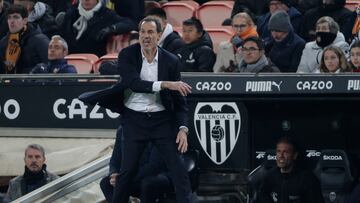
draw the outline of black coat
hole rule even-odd
[[[55,21],[55,19],[53,15],[53,12],[50,6],[48,5],[46,5],[46,9],[45,13],[42,17],[37,20],[33,22],[31,22],[34,26],[40,28],[43,34],[44,33],[50,40],[53,35],[58,34],[59,30],[58,26]]]
[[[29,73],[34,66],[39,63],[48,63],[48,49],[49,39],[43,34],[36,29],[32,25],[28,25],[27,31],[20,36],[20,41],[21,53],[16,66],[17,73]],[[0,73],[5,73],[5,67],[4,63],[6,51],[8,40],[8,34],[0,42]]]
[[[143,17],[144,17],[145,7],[145,1],[143,0],[112,0],[110,1],[114,3],[115,10],[118,15],[123,17],[127,17],[131,19],[134,23],[138,24]]]
[[[60,12],[64,12],[68,9],[72,7],[72,0],[39,0],[44,3],[45,3],[51,7],[53,12],[53,17],[57,17],[55,16]]]
[[[4,2],[4,6],[0,14],[0,40],[7,34],[8,30],[8,26],[6,12],[7,7],[8,9],[9,4],[6,2]]]
[[[202,37],[198,40],[190,44],[188,44],[179,51],[178,55],[180,59],[181,63],[182,71],[189,72],[213,72],[213,67],[215,63],[216,59],[216,56],[213,50],[213,45],[210,37],[208,33],[204,31]]]
[[[176,54],[180,51],[180,49],[184,47],[185,45],[185,44],[182,39],[178,34],[177,32],[173,32],[167,36],[164,41],[163,44],[162,48],[163,48],[171,53]]]
[[[72,8],[67,11],[65,15],[64,21],[60,27],[61,36],[66,40],[69,46],[69,54],[74,53],[91,53],[96,55],[100,57],[106,54],[106,50],[107,38],[99,39],[99,34],[102,29],[113,26],[114,30],[113,33],[108,34],[124,34],[136,29],[135,25],[130,19],[121,17],[117,15],[114,11],[104,7],[100,8],[88,22],[88,27],[79,39],[80,40],[76,40],[77,30],[73,26],[74,22],[77,21],[80,16],[79,12],[77,8]]]
[[[304,49],[305,45],[305,41],[300,37],[292,31],[291,31],[283,41],[279,42],[273,42],[273,45],[269,53],[269,57],[272,63],[276,65],[280,70],[282,72],[296,72],[301,59],[303,49]]]

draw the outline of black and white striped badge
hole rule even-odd
[[[230,155],[234,148],[236,143],[239,136],[241,125],[241,118],[240,113],[238,107],[235,102],[199,102],[195,108],[194,119],[194,124],[197,136],[200,143],[204,151],[208,156],[215,164],[220,165],[225,162]]]

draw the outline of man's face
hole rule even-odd
[[[157,43],[160,38],[161,35],[162,34],[157,32],[156,26],[155,22],[142,22],[139,33],[139,38],[140,44],[142,48],[144,51],[156,49]]]
[[[325,22],[324,23],[320,23],[316,25],[316,32],[330,32],[330,30],[329,23]]]
[[[244,43],[241,49],[241,53],[245,62],[248,64],[252,64],[257,62],[263,54],[263,51],[259,49],[256,43],[251,41],[246,41],[248,42]]]
[[[236,35],[240,35],[243,32],[248,29],[250,25],[247,22],[245,18],[241,17],[236,17],[238,18],[234,18],[232,23],[232,27],[236,34]]]
[[[57,40],[51,40],[48,47],[48,58],[49,60],[62,59],[67,55],[67,51],[65,50],[61,41]]]
[[[280,42],[284,39],[285,39],[288,34],[288,32],[276,31],[271,31],[271,34],[273,38],[276,42]]]
[[[183,25],[183,39],[186,44],[190,44],[194,42],[200,38],[202,34],[202,33],[197,32],[197,30],[195,26],[194,25],[186,26],[188,25]]]
[[[276,162],[278,167],[280,168],[281,172],[286,173],[291,171],[295,160],[296,160],[297,156],[297,153],[294,152],[294,149],[292,145],[285,143],[278,143],[276,149]]]
[[[98,0],[81,0],[81,4],[84,9],[86,10],[90,10],[95,7],[98,2]]]
[[[22,16],[18,13],[8,14],[7,20],[10,34],[11,33],[16,33],[23,29],[24,27],[27,23],[27,18],[23,19]]]
[[[42,168],[44,164],[45,160],[45,158],[39,150],[31,148],[30,148],[26,150],[25,157],[24,159],[26,167],[32,172],[39,172]]]
[[[288,7],[280,1],[275,0],[271,0],[269,3],[269,10],[271,14],[275,13],[275,12],[280,10],[287,11],[288,9]]]

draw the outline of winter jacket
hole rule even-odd
[[[335,0],[336,6],[332,9],[325,8],[322,6],[315,8],[309,10],[305,13],[303,22],[302,27],[301,35],[307,42],[315,40],[314,35],[315,33],[316,23],[320,17],[327,16],[331,17],[339,24],[340,30],[344,36],[346,41],[350,40],[352,33],[352,29],[356,18],[356,14],[352,12],[348,9],[344,7],[344,0]]]
[[[259,197],[260,203],[325,203],[321,192],[321,188],[320,184],[318,180],[312,173],[305,170],[294,168],[292,172],[288,173],[281,173],[279,168],[275,167],[269,171],[266,175],[262,186],[260,192]]]
[[[313,73],[317,71],[319,71],[319,66],[320,64],[323,51],[323,50],[324,49],[317,45],[316,41],[314,41],[306,43],[304,50],[303,50],[299,66],[298,65],[297,73]],[[344,35],[340,32],[338,32],[336,37],[333,43],[329,45],[335,46],[341,48],[347,58],[348,58],[349,54],[349,46],[347,42],[345,42],[345,40]]]
[[[259,17],[259,18],[257,21],[257,31],[261,37],[265,42],[265,44],[269,43],[270,40],[271,42],[271,34],[268,28],[268,24],[272,13],[268,12],[267,13]],[[303,19],[302,15],[296,8],[292,7],[290,7],[288,13],[294,32],[298,34],[300,33]]]
[[[31,22],[34,26],[35,27],[41,29],[41,32],[46,35],[50,40],[52,36],[59,33],[59,28],[55,21],[55,17],[53,16],[53,12],[50,6],[46,4],[45,3],[46,9],[46,10],[44,14],[38,19],[32,22]]]
[[[106,50],[107,38],[100,39],[99,36],[100,31],[105,28],[109,28],[113,29],[112,33],[107,34],[124,34],[136,29],[135,25],[130,19],[121,17],[117,15],[114,11],[107,8],[103,6],[99,10],[95,12],[93,17],[88,21],[88,26],[80,38],[76,41],[77,31],[73,26],[74,22],[77,21],[80,16],[79,12],[77,8],[72,8],[67,11],[65,15],[64,21],[60,27],[61,35],[67,42],[69,46],[69,54],[74,53],[91,53],[96,55],[100,57],[106,54]]]
[[[188,44],[179,51],[178,55],[180,59],[182,70],[182,71],[189,72],[212,72],[214,63],[215,63],[216,57],[216,56],[212,48],[213,48],[212,42],[210,37],[208,33],[204,31],[203,35],[200,38],[200,39],[190,44]]]
[[[213,68],[213,71],[217,73],[220,72],[226,72],[228,71],[233,72],[231,71],[234,67],[232,66],[237,66],[241,60],[242,57],[241,56],[236,50],[234,53],[234,45],[229,41],[224,41],[219,44],[219,50],[216,57],[216,61]]]
[[[47,63],[42,63],[38,64],[32,69],[31,73],[36,73],[34,74],[43,73],[77,73],[76,69],[74,66],[67,63],[66,59],[58,59],[56,60],[48,60],[50,61],[46,64]]]
[[[145,1],[143,0],[109,0],[114,3],[115,10],[118,15],[124,17],[129,18],[136,24],[138,24],[139,23],[141,19],[143,19],[145,11]]]
[[[239,67],[239,72],[246,73],[251,73],[270,72],[280,72],[280,71],[277,67],[270,64],[265,55],[263,55],[257,62],[252,64],[248,64],[243,60],[240,62]]]
[[[39,63],[47,63],[48,59],[48,48],[49,40],[47,36],[46,36],[36,29],[30,24],[28,24],[27,29],[20,37],[20,41],[21,53],[16,66],[16,73],[29,73],[34,66]],[[5,72],[5,64],[4,64],[7,45],[8,43],[8,34],[0,42],[0,74]]]
[[[305,41],[300,37],[292,31],[290,31],[286,37],[280,42],[273,42],[273,45],[269,53],[269,57],[273,64],[280,69],[281,72],[296,72],[298,66],[301,58],[302,52],[304,48],[305,44]]]

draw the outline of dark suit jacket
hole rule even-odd
[[[80,95],[79,99],[86,103],[97,104],[105,108],[107,108],[115,112],[122,113],[124,106],[123,102],[124,98],[124,91],[128,89],[138,93],[152,93],[152,89],[153,81],[145,81],[140,78],[140,74],[142,66],[142,57],[140,44],[134,44],[124,49],[119,53],[118,60],[118,68],[121,78],[118,83],[108,88],[102,90],[91,92],[87,92]],[[185,98],[178,92],[165,89],[160,91],[160,95],[162,103],[166,110],[171,112],[176,116],[175,120],[177,127],[182,126],[187,126],[188,121],[187,112],[188,110]],[[179,81],[181,78],[179,61],[177,57],[169,52],[159,47],[158,50],[158,81]]]

